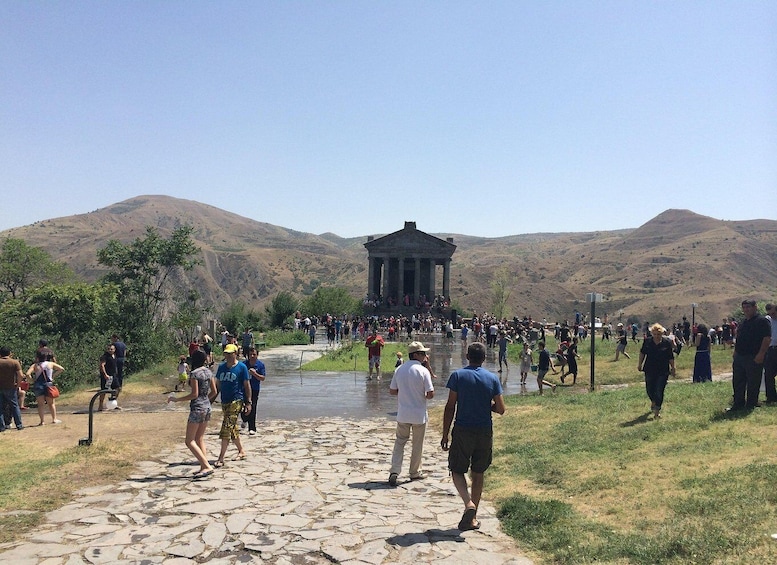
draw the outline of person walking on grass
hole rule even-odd
[[[744,300],[741,304],[745,319],[737,329],[737,337],[734,348],[732,370],[733,403],[729,410],[733,411],[753,409],[758,406],[758,402],[763,372],[763,363],[771,341],[771,325],[770,321],[759,315],[756,300]]]
[[[544,341],[539,341],[537,345],[539,350],[538,359],[538,364],[537,381],[539,394],[543,396],[543,385],[551,388],[552,392],[555,392],[556,385],[549,382],[544,379],[549,370],[552,370],[554,374],[558,372],[554,365],[550,354],[545,347],[546,345]]]
[[[216,391],[221,394],[223,417],[222,425],[219,434],[221,441],[221,447],[219,457],[213,466],[218,467],[224,466],[224,460],[230,441],[233,441],[238,450],[237,459],[245,459],[246,455],[239,435],[238,416],[243,412],[249,413],[251,409],[251,397],[250,376],[246,365],[237,361],[238,347],[234,344],[228,344],[224,349],[225,361],[220,364],[215,377]]]
[[[408,345],[408,361],[396,366],[389,388],[390,395],[397,396],[397,424],[388,483],[392,486],[396,486],[398,477],[401,471],[405,445],[410,437],[412,430],[412,447],[409,472],[411,481],[425,478],[420,469],[422,460],[425,430],[428,419],[427,400],[434,397],[434,386],[431,379],[435,377],[429,363],[429,349],[420,342],[415,341]]]
[[[617,324],[617,335],[616,352],[614,361],[618,361],[620,354],[623,354],[628,360],[630,357],[626,352],[626,347],[628,343],[628,338],[626,330],[624,328],[622,323]],[[633,337],[635,342],[636,332],[633,332]]]
[[[675,376],[674,348],[670,339],[664,336],[665,329],[661,324],[655,323],[649,329],[651,337],[643,341],[638,360],[638,371],[645,373],[645,382],[647,394],[651,402],[651,410],[655,419],[659,420],[664,398],[664,392],[670,375]]]
[[[697,325],[697,332],[695,338],[695,345],[696,349],[692,379],[693,383],[712,382],[711,356],[711,344],[708,332],[708,327],[704,324]]]
[[[448,464],[455,487],[464,504],[465,509],[457,528],[461,531],[475,530],[481,528],[476,516],[484,485],[484,475],[491,463],[493,446],[492,413],[504,414],[505,408],[502,386],[497,376],[481,367],[486,357],[486,348],[480,341],[468,345],[466,357],[469,362],[467,366],[452,373],[446,386],[450,390],[444,412],[441,448],[448,453]],[[467,484],[466,473],[470,470],[471,486]],[[453,423],[453,429],[449,444],[449,432]]]
[[[190,411],[186,431],[185,443],[200,464],[200,469],[194,473],[193,478],[205,478],[215,471],[208,461],[204,435],[211,417],[211,403],[215,398],[216,386],[210,369],[206,367],[207,355],[204,351],[198,350],[192,354],[191,361],[192,370],[189,374],[188,383],[191,389],[190,393],[183,397],[176,397],[172,393],[168,398],[168,403],[190,401]]]
[[[562,371],[560,378],[561,382],[564,383],[565,376],[569,375],[573,375],[573,384],[576,384],[578,370],[577,361],[580,357],[578,353],[578,338],[574,337],[571,344],[567,347],[566,352],[567,367],[566,372]]]
[[[765,307],[767,314],[766,319],[770,321],[771,333],[770,343],[764,359],[764,373],[766,396],[766,402],[770,404],[777,403],[777,390],[775,387],[775,376],[777,376],[777,306],[773,303],[767,303]]]

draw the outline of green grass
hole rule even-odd
[[[303,331],[297,331],[287,332],[279,330],[273,330],[262,333],[260,337],[256,337],[256,341],[264,341],[267,348],[275,347],[283,345],[297,345],[306,344],[310,341],[308,335]]]
[[[508,413],[495,421],[495,458],[486,480],[487,496],[497,501],[498,514],[505,530],[542,563],[590,563],[683,564],[776,562],[777,543],[768,536],[777,531],[777,491],[774,487],[777,470],[773,447],[777,438],[777,407],[763,407],[743,416],[729,417],[722,412],[732,397],[730,381],[700,384],[669,383],[662,420],[653,421],[649,414],[649,402],[642,386],[586,394],[507,397]]]
[[[630,384],[642,380],[642,374],[636,371],[641,341],[634,343],[630,339],[626,351],[632,359],[621,356],[615,363],[615,341],[602,341],[599,334],[595,345],[594,376],[596,385]],[[578,345],[578,384],[590,384],[590,354],[591,340],[587,339]],[[713,346],[711,360],[714,374],[731,371],[732,349],[719,346]],[[692,376],[695,352],[694,348],[684,347],[675,360],[677,374],[677,378],[686,379]],[[512,343],[508,348],[508,359],[515,365],[519,364],[522,346]],[[547,348],[552,354],[556,351],[557,343],[550,333],[547,338]],[[551,380],[559,378],[550,373]],[[537,353],[535,348],[535,364],[537,359]],[[553,362],[557,364],[554,356]]]
[[[595,346],[595,385],[608,385],[631,384],[643,381],[643,374],[637,371],[637,363],[641,342],[634,343],[630,341],[626,351],[632,359],[621,356],[618,362],[614,362],[615,352],[615,341],[600,341],[600,335]],[[363,372],[368,371],[367,349],[361,341],[351,342],[336,350],[328,353],[316,360],[303,365],[302,369],[327,372],[358,371]],[[590,339],[579,344],[578,377],[578,387],[585,388],[590,382]],[[386,342],[382,355],[382,373],[392,374],[396,358],[396,352],[401,350],[406,360],[407,356],[407,342]],[[677,379],[689,379],[692,375],[695,350],[691,348],[684,348],[676,360]],[[713,374],[731,371],[731,349],[724,349],[720,346],[714,346],[712,353]],[[512,366],[517,367],[520,362],[521,345],[511,343],[508,347],[508,358]],[[554,353],[557,345],[551,334],[548,338],[547,348]],[[551,381],[558,380],[558,376],[551,373],[547,376]],[[537,357],[536,351],[534,357],[536,363]]]
[[[304,364],[301,369],[305,370],[327,372],[343,372],[354,371],[369,372],[368,351],[362,341],[350,342],[335,350],[328,352],[320,358]],[[407,359],[407,343],[399,342],[387,342],[381,353],[381,372],[384,376],[393,374],[396,360],[396,351],[402,352],[405,360]]]

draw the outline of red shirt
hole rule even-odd
[[[378,335],[373,336],[369,336],[365,342],[365,346],[369,348],[369,353],[370,357],[377,356],[381,356],[381,350],[385,343],[382,337]]]

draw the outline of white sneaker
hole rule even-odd
[[[244,429],[248,426],[247,421],[242,421],[241,424],[241,429]]]
[[[252,430],[248,432],[248,434],[254,436],[252,435],[256,435],[257,432],[254,430]]]

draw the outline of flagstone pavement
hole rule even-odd
[[[430,430],[426,437],[424,460],[426,479],[412,482],[402,474],[397,488],[386,484],[395,423],[384,417],[355,420],[324,418],[291,421],[267,420],[256,436],[242,436],[248,457],[237,462],[235,446],[230,446],[226,466],[204,479],[191,478],[198,467],[183,444],[160,454],[155,460],[138,463],[137,471],[125,481],[115,485],[86,488],[77,493],[74,502],[49,513],[44,523],[21,541],[0,545],[0,562],[17,565],[138,564],[169,564],[205,563],[218,564],[262,563],[282,565],[330,564],[362,565],[434,563],[445,564],[532,565],[513,540],[501,532],[493,507],[483,500],[478,516],[483,525],[479,531],[459,532],[456,527],[464,509],[446,469],[446,455],[439,447],[439,434]],[[219,448],[216,434],[205,436],[211,460]]]

